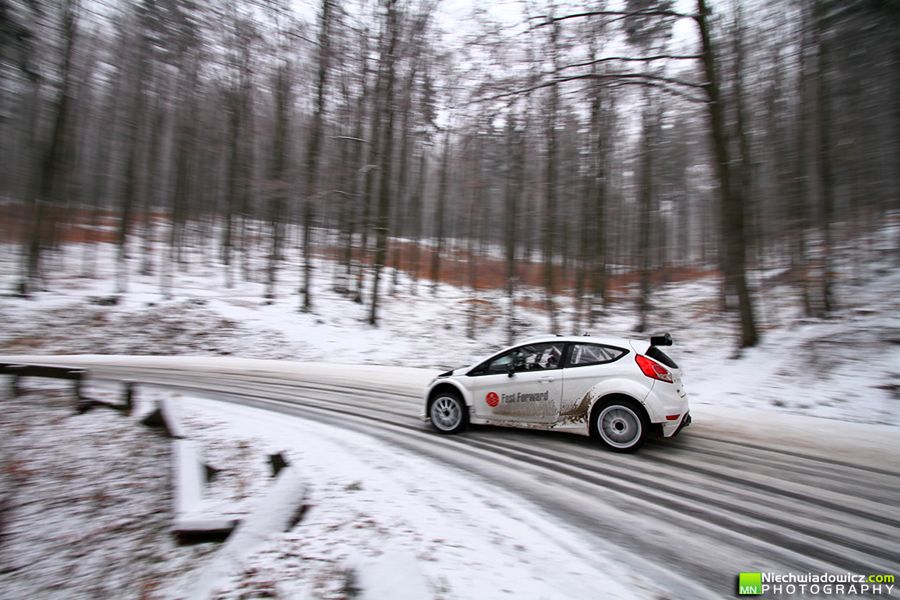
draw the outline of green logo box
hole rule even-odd
[[[738,583],[738,595],[762,595],[762,574],[759,572],[753,572],[749,573],[740,573]]]

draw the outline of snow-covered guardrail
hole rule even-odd
[[[201,451],[197,444],[188,438],[188,432],[183,422],[180,404],[176,398],[168,396],[160,399],[155,409],[140,418],[143,425],[160,428],[172,439],[173,497],[173,511],[172,532],[181,540],[228,536],[241,522],[242,507],[211,509],[204,500],[204,492],[209,482],[210,469],[204,463]],[[259,535],[265,536],[285,528],[293,523],[303,502],[305,486],[297,473],[281,455],[270,456],[275,482],[250,515],[256,525],[241,528],[242,545],[246,545],[246,537]],[[20,393],[20,378],[50,378],[72,381],[78,412],[85,412],[96,406],[108,406],[130,415],[134,405],[136,382],[123,380],[122,402],[92,399],[85,394],[85,385],[92,377],[88,368],[43,364],[39,362],[24,361],[20,362],[0,362],[0,375],[11,376],[10,389],[15,396]]]
[[[306,485],[296,468],[289,465],[280,470],[274,483],[255,503],[251,511],[237,526],[228,538],[224,546],[218,550],[211,564],[201,567],[192,589],[188,597],[197,600],[204,600],[210,597],[216,585],[240,563],[241,559],[249,555],[272,535],[288,531],[294,523],[306,494]]]
[[[203,491],[207,483],[207,471],[195,442],[184,439],[175,439],[173,443],[172,463],[173,467],[174,499],[173,506],[174,512],[172,528],[173,533],[181,540],[199,537],[209,537],[226,535],[232,531],[240,520],[231,516],[209,512],[205,509],[203,501]]]
[[[24,363],[0,363],[0,373],[11,376],[11,390],[14,395],[19,392],[19,380],[24,377],[51,378],[68,380],[73,381],[73,391],[78,401],[83,402],[82,385],[88,373],[87,369],[58,366]]]
[[[73,394],[77,403],[76,409],[80,414],[98,406],[104,406],[122,411],[126,414],[130,414],[133,406],[134,383],[129,381],[123,381],[124,389],[121,402],[94,399],[87,396],[84,391],[85,383],[92,378],[92,374],[88,368],[45,364],[38,362],[25,361],[21,362],[0,362],[0,375],[6,375],[10,377],[10,392],[14,395],[18,395],[21,390],[21,378],[46,378],[73,381]]]
[[[157,408],[145,416],[142,420],[143,425],[162,428],[169,437],[176,439],[182,439],[186,437],[179,410],[177,405],[171,397],[166,397],[159,402]]]
[[[144,424],[161,427],[173,440],[172,462],[173,470],[173,533],[181,540],[228,536],[228,541],[218,554],[232,558],[217,558],[214,564],[229,564],[258,541],[274,533],[285,531],[294,523],[305,497],[305,485],[295,468],[291,467],[281,455],[270,456],[275,482],[244,517],[236,516],[243,512],[239,506],[232,506],[227,509],[212,509],[204,499],[204,491],[208,483],[209,468],[205,465],[199,446],[188,438],[188,432],[184,424],[178,400],[170,396],[162,399],[155,410],[142,420]]]

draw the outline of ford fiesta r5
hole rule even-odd
[[[566,431],[594,437],[611,450],[625,452],[636,451],[653,431],[664,437],[672,437],[691,422],[688,401],[678,366],[660,347],[673,344],[669,333],[652,337],[650,342],[607,337],[569,336],[548,336],[530,339],[501,351],[470,366],[443,373],[430,382],[425,391],[423,419],[441,433],[449,434],[461,431],[470,423]]]

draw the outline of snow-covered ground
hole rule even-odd
[[[0,416],[0,598],[152,598],[170,574],[187,572],[190,566],[215,550],[211,545],[178,547],[169,532],[171,496],[168,440],[105,408],[77,416],[70,386],[29,380],[18,397],[10,397],[4,376]],[[93,397],[114,399],[111,393],[92,389]]]
[[[516,496],[428,460],[375,442],[368,436],[313,422],[212,400],[189,399],[186,405],[189,431],[207,448],[217,448],[225,440],[257,458],[257,466],[264,466],[264,456],[281,451],[310,483],[303,520],[291,532],[271,538],[241,564],[242,570],[221,583],[224,597],[239,598],[248,592],[275,589],[279,598],[334,598],[346,595],[347,585],[356,585],[374,598],[373,591],[390,585],[391,577],[400,581],[390,597],[401,597],[419,575],[430,598],[628,598],[645,595],[618,582],[628,578],[611,564],[597,557],[596,549],[573,530],[551,523],[535,508]],[[173,597],[189,587],[190,577],[172,584]],[[231,464],[220,451],[215,464]]]
[[[219,555],[215,542],[178,547],[171,536],[169,441],[137,423],[164,393],[140,386],[135,416],[124,417],[102,408],[76,416],[72,394],[55,383],[37,383],[29,379],[19,397],[4,396],[0,427],[3,464],[0,597],[196,598],[204,586],[218,598],[367,598],[454,599],[511,597],[552,599],[600,597],[618,599],[650,596],[639,580],[623,573],[575,530],[554,523],[523,499],[449,468],[380,443],[365,435],[280,414],[204,399],[175,396],[185,435],[200,446],[205,463],[218,470],[206,493],[206,509],[245,516],[271,484],[267,456],[280,451],[308,484],[302,519],[291,531],[271,536],[219,573],[211,569]],[[91,385],[90,396],[112,400],[117,392]]]

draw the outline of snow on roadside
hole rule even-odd
[[[250,556],[239,558],[215,585],[217,598],[275,597],[305,599],[380,598],[453,599],[518,597],[550,600],[576,597],[649,598],[652,592],[599,554],[578,532],[551,521],[522,499],[456,470],[390,447],[369,436],[292,417],[215,401],[173,395],[180,406],[185,431],[202,449],[205,462],[219,471],[206,489],[206,508],[242,515],[271,487],[268,453],[283,452],[304,480],[307,489],[302,520],[289,531],[264,540]],[[172,521],[170,441],[137,422],[164,393],[145,386],[137,387],[138,411],[129,418],[102,407],[77,416],[70,386],[28,378],[18,397],[3,396],[0,430],[0,597],[80,598],[85,597],[164,599],[188,598],[197,581],[216,562],[218,543],[178,546],[170,532]],[[88,394],[114,401],[120,390],[91,384]]]
[[[165,580],[188,569],[191,562],[215,548],[211,544],[178,548],[169,534],[171,494],[168,440],[136,424],[136,418],[126,418],[104,407],[77,416],[71,386],[28,379],[17,397],[10,397],[4,376],[0,415],[0,598],[152,598]],[[94,398],[104,393],[93,389]]]
[[[367,597],[361,586],[390,586],[399,577],[401,584],[394,597],[402,597],[406,585],[416,586],[417,574],[397,572],[401,568],[416,568],[434,599],[502,598],[507,597],[554,599],[603,597],[612,599],[648,597],[648,593],[610,564],[599,559],[595,549],[575,531],[547,520],[536,507],[513,495],[450,468],[385,445],[365,435],[293,417],[205,399],[189,399],[184,408],[190,434],[215,456],[215,447],[245,447],[262,462],[266,454],[282,451],[308,482],[307,506],[301,522],[292,531],[273,537],[243,563],[242,568],[219,583],[217,597],[227,599],[269,594],[289,598],[348,598],[354,589]],[[175,598],[187,597],[191,576],[172,582],[166,593]],[[402,562],[390,570],[382,562],[394,558]]]

